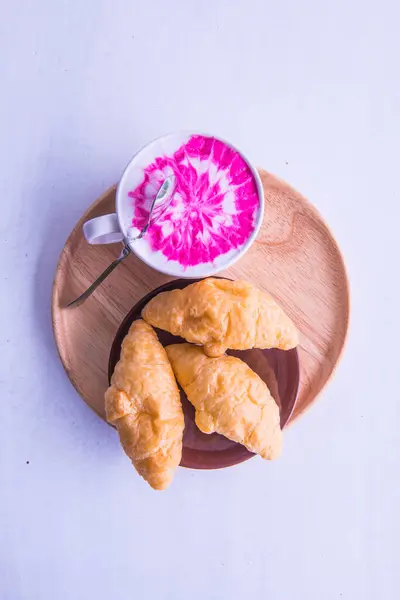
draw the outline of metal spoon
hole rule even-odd
[[[127,235],[124,246],[119,257],[111,263],[91,285],[87,290],[74,300],[69,303],[66,307],[76,307],[82,304],[97,288],[108,276],[131,252],[130,244],[144,237],[150,226],[158,220],[168,207],[173,197],[176,185],[176,177],[173,175],[166,178],[161,185],[151,205],[147,222],[138,235],[131,237]]]

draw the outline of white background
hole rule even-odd
[[[0,468],[0,600],[147,598],[164,600],[253,598],[279,600],[386,600],[399,598],[400,408],[398,349],[399,329],[399,148],[400,141],[399,24],[400,12],[398,0],[292,0],[169,0],[12,0],[2,3],[0,25],[1,357]],[[179,471],[171,489],[157,494],[140,480],[119,448],[116,434],[90,411],[74,391],[57,358],[50,323],[50,293],[55,266],[67,235],[86,207],[118,177],[129,158],[142,144],[163,133],[181,129],[202,129],[222,135],[243,149],[256,163],[281,176],[310,198],[332,227],[346,259],[352,287],[352,323],[346,352],[335,378],[313,409],[286,433],[283,459],[271,465],[256,459],[235,468],[214,472]]]

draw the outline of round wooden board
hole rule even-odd
[[[263,170],[259,170],[265,194],[265,217],[258,238],[244,257],[235,265],[221,274],[234,279],[244,279],[271,293],[294,321],[301,333],[301,343],[299,349],[300,371],[300,388],[291,423],[312,404],[331,376],[343,349],[349,322],[349,287],[343,259],[333,236],[317,211],[304,197],[286,183]],[[52,300],[52,316],[55,339],[60,358],[71,381],[82,397],[97,414],[104,419],[104,393],[108,385],[108,363],[111,345],[120,324],[131,308],[147,293],[172,279],[146,266],[132,254],[123,262],[82,306],[72,309],[65,308],[66,304],[79,295],[120,252],[122,245],[90,246],[83,237],[82,226],[85,220],[115,211],[115,186],[97,200],[82,217],[70,235],[61,254],[54,280]]]

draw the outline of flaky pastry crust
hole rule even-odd
[[[280,455],[282,448],[282,436],[279,409],[263,380],[245,363],[237,358],[227,355],[217,358],[211,358],[206,355],[201,347],[184,343],[168,346],[166,350],[176,377],[196,411],[195,422],[200,430],[209,434],[215,432],[242,444],[252,452],[256,453],[266,459],[274,459]]]
[[[209,356],[216,357],[223,355],[227,348],[242,350],[253,348],[278,348],[287,350],[298,345],[299,340],[298,331],[290,319],[270,295],[243,281],[233,281],[222,279],[208,278],[188,286],[182,290],[175,290],[161,293],[151,300],[142,311],[142,318],[151,325],[163,329],[192,343],[203,345],[205,353]]]
[[[163,490],[171,483],[176,469],[181,461],[184,420],[179,391],[169,360],[152,327],[142,320],[137,320],[132,325],[122,344],[120,359],[115,368],[111,381],[111,385],[105,393],[105,403],[107,420],[116,426],[122,446],[138,472],[154,489]]]

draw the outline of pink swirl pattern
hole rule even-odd
[[[251,170],[240,154],[219,140],[212,137],[194,135],[171,156],[163,156],[156,159],[145,169],[142,183],[128,194],[132,201],[133,209],[132,226],[141,229],[147,222],[150,204],[166,176],[175,175],[177,183],[173,200],[167,209],[149,229],[146,238],[152,250],[161,252],[168,260],[176,261],[185,268],[211,262],[232,250],[238,250],[248,239],[254,230],[257,215],[260,208],[256,182]]]

